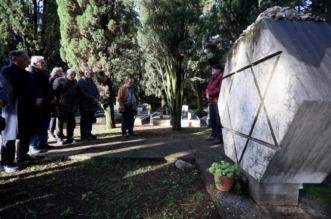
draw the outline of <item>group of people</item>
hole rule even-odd
[[[75,116],[79,110],[80,116],[80,141],[88,141],[98,138],[92,132],[92,126],[94,118],[94,113],[98,110],[99,102],[99,91],[93,79],[93,71],[89,68],[85,68],[82,76],[77,82],[76,77],[77,73],[75,69],[68,69],[64,75],[62,68],[57,67],[53,69],[50,77],[48,77],[47,70],[47,63],[43,56],[32,56],[31,59],[25,51],[15,50],[9,53],[10,64],[1,69],[0,78],[0,105],[2,112],[0,119],[0,126],[2,136],[1,153],[1,165],[4,171],[8,173],[14,172],[18,170],[18,166],[15,162],[15,150],[17,163],[33,161],[39,158],[29,155],[35,153],[52,148],[48,143],[49,140],[56,140],[60,144],[70,144],[74,142],[74,131],[76,124]],[[210,125],[212,132],[209,140],[213,140],[216,143],[222,143],[221,123],[217,104],[223,76],[220,65],[216,64],[212,66],[212,75],[206,90],[206,94],[209,104]],[[122,115],[122,120],[121,129],[123,138],[130,136],[136,136],[133,130],[135,116],[137,113],[137,100],[132,88],[134,80],[128,76],[124,85],[119,88],[118,95],[119,111]],[[66,122],[66,136],[63,132],[63,126]],[[48,137],[48,130],[50,134]]]
[[[76,124],[75,120],[75,116],[79,110],[81,118],[80,121],[80,127],[81,141],[89,141],[97,138],[91,133],[94,114],[97,111],[99,103],[99,92],[97,87],[92,78],[94,73],[88,68],[84,69],[84,74],[77,82],[76,78],[77,71],[69,68],[64,75],[62,68],[54,68],[49,79],[47,72],[47,63],[43,56],[32,56],[31,59],[25,51],[15,50],[9,53],[10,64],[1,69],[0,78],[0,105],[2,112],[2,118],[5,123],[2,131],[1,158],[1,165],[4,171],[8,173],[14,172],[18,170],[18,166],[15,162],[15,149],[17,163],[27,162],[39,159],[29,154],[36,153],[52,148],[48,143],[49,138],[56,138],[59,144],[71,144],[74,140],[73,135]],[[63,132],[63,123],[66,123],[66,137]],[[48,137],[48,130],[52,133]],[[54,133],[57,126],[57,134]]]

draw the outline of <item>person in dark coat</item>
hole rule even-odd
[[[52,108],[50,124],[49,127],[49,131],[50,135],[48,139],[49,142],[53,142],[58,140],[57,139],[54,132],[55,132],[57,124],[58,124],[57,117],[57,109],[54,105],[54,108]],[[52,86],[56,78],[63,77],[63,69],[60,67],[54,67],[52,70],[49,80]],[[65,138],[67,136],[57,136]],[[62,129],[60,126],[61,130],[63,130],[63,126]],[[59,134],[58,132],[57,134]]]
[[[25,69],[29,64],[30,58],[24,51],[14,50],[9,53],[9,57],[11,64],[2,68],[0,75],[0,81],[1,85],[8,94],[8,102],[6,106],[2,108],[2,117],[4,117],[6,121],[6,126],[2,134],[1,159],[1,163],[6,173],[7,172],[15,172],[19,167],[14,163],[15,155],[15,148],[17,142],[17,161],[18,163],[26,161],[33,161],[37,159],[28,155],[30,138],[31,135],[36,133],[37,129],[36,122],[37,115],[36,110],[42,105],[42,100],[40,92],[33,77]]]
[[[96,136],[91,134],[92,128],[92,126],[94,118],[94,113],[98,110],[99,100],[99,92],[95,83],[93,82],[92,77],[92,73],[91,69],[87,68],[84,71],[84,76],[78,80],[78,85],[80,93],[80,111],[81,117],[80,124],[81,140],[89,140],[96,139]]]
[[[71,144],[74,140],[73,136],[75,127],[76,126],[75,115],[77,112],[79,105],[79,99],[77,81],[75,78],[76,76],[76,71],[73,69],[69,69],[64,77],[56,78],[53,84],[53,87],[58,100],[59,112],[60,110],[59,117],[60,122],[67,122],[67,140],[63,141],[62,144]],[[61,134],[59,135],[63,134],[63,129]]]
[[[36,122],[39,123],[39,129],[36,135],[31,136],[30,145],[30,153],[39,153],[43,149],[48,149],[53,148],[47,144],[48,138],[48,129],[50,121],[51,115],[51,111],[56,102],[55,94],[52,86],[49,80],[47,73],[47,65],[45,60],[43,56],[31,56],[31,63],[29,67],[30,74],[34,77],[37,83],[38,88],[40,89],[43,100],[41,107],[38,109],[39,117]]]
[[[4,87],[0,86],[0,108],[5,107],[8,101],[8,96],[6,92],[3,88]],[[4,118],[1,115],[0,118],[0,131],[3,131],[5,127],[6,123]]]

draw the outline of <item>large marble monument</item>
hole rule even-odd
[[[224,146],[226,155],[238,165],[248,180],[250,194],[257,203],[264,203],[284,205],[296,205],[298,201],[299,183],[321,183],[331,171],[331,27],[325,22],[262,19],[257,22],[237,41],[229,52],[224,72],[224,77],[219,100],[219,108],[223,129]]]

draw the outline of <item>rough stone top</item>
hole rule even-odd
[[[266,19],[280,20],[295,21],[313,21],[318,22],[325,21],[325,19],[324,19],[319,16],[313,15],[312,13],[308,12],[300,12],[300,13],[293,9],[290,9],[290,7],[285,7],[275,6],[273,7],[268,9],[260,14],[255,21],[255,22],[248,26],[239,37],[235,42],[235,44],[239,42],[244,36],[258,24],[261,20]]]
[[[255,22],[255,23],[260,21],[260,20],[265,18],[266,19],[282,20],[297,21],[326,21],[319,16],[316,16],[309,12],[300,12],[300,13],[295,10],[288,7],[284,7],[276,6],[273,7],[268,9],[260,14],[257,18]]]

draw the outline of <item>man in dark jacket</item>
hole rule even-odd
[[[76,126],[75,115],[78,109],[79,100],[78,91],[77,80],[75,79],[76,75],[76,71],[73,69],[69,69],[64,77],[61,77],[54,80],[53,87],[55,91],[56,96],[58,100],[58,104],[60,113],[59,118],[60,122],[67,122],[67,140],[63,141],[62,144],[71,144],[74,140],[73,136],[75,127]],[[59,135],[63,135],[63,130],[59,130]]]
[[[48,129],[50,121],[51,115],[51,111],[52,107],[56,102],[54,91],[48,77],[47,72],[47,65],[45,60],[43,56],[31,56],[31,63],[29,69],[30,73],[35,79],[37,83],[38,88],[40,89],[43,101],[41,106],[38,110],[39,115],[39,119],[36,121],[39,125],[39,129],[36,135],[31,136],[30,145],[30,153],[39,153],[43,149],[49,149],[52,147],[47,144],[48,138]]]
[[[94,113],[97,111],[99,103],[99,92],[96,85],[93,81],[92,78],[93,74],[91,70],[92,69],[86,68],[84,71],[84,76],[78,80],[78,85],[80,93],[80,111],[81,117],[80,124],[81,140],[89,140],[96,139],[96,136],[91,134],[92,128],[92,126],[94,118]]]
[[[214,64],[212,67],[212,74],[209,81],[208,85],[205,91],[207,100],[209,104],[209,125],[212,129],[212,131],[210,137],[211,138],[207,140],[212,140],[214,144],[224,143],[223,142],[221,129],[222,127],[218,109],[218,100],[222,82],[223,76],[223,74],[221,70],[221,66],[218,64]]]
[[[0,108],[5,107],[3,106],[7,105],[8,100],[8,96],[6,92],[3,88],[3,87],[0,86]],[[3,131],[5,128],[6,123],[4,118],[1,115],[0,118],[0,131]]]
[[[34,79],[25,69],[29,64],[30,59],[26,52],[15,50],[9,53],[9,57],[11,64],[2,68],[0,76],[0,83],[8,95],[8,102],[6,106],[2,108],[2,115],[6,121],[6,127],[2,133],[1,159],[1,163],[5,171],[9,173],[14,172],[19,168],[15,163],[14,165],[16,141],[17,141],[17,162],[32,161],[36,159],[28,155],[30,136],[36,132],[37,127],[35,126],[36,122],[35,121],[37,117],[36,110],[42,105],[42,98]]]

